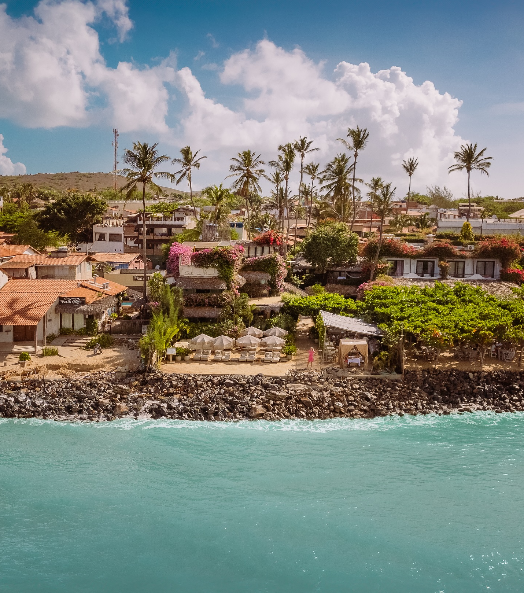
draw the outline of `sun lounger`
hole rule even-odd
[[[223,359],[223,351],[219,350],[218,349],[215,353],[213,360],[216,361],[222,361]]]
[[[210,350],[203,350],[202,353],[200,360],[204,361],[208,361],[210,360],[211,352]]]
[[[273,358],[273,353],[270,351],[266,351],[264,355],[263,362],[267,362],[268,363],[272,362]]]
[[[245,351],[241,351],[240,355],[239,362],[246,362],[247,360],[247,352]]]
[[[249,351],[248,354],[247,358],[247,362],[254,362],[256,357],[256,351]]]
[[[281,354],[280,356],[280,351],[274,351],[272,357],[272,362],[280,362]]]
[[[196,350],[194,354],[193,359],[194,361],[198,361],[201,360],[202,352],[202,350]]]
[[[223,352],[223,359],[221,359],[225,362],[230,360],[231,355],[231,351],[227,350]]]

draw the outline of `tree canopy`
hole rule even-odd
[[[101,222],[108,203],[94,195],[69,192],[47,205],[37,216],[38,225],[42,230],[50,232],[54,231],[62,235],[67,235],[72,243],[92,241],[92,226]]]
[[[325,272],[329,266],[355,263],[358,251],[358,239],[357,235],[351,232],[346,224],[342,223],[331,222],[318,225],[314,230],[309,233],[302,243],[301,247],[301,251],[307,261],[318,268],[321,272]]]

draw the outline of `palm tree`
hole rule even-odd
[[[375,255],[371,269],[370,279],[373,280],[374,276],[374,272],[377,264],[383,240],[383,230],[385,218],[391,214],[393,210],[392,205],[393,200],[396,189],[391,187],[392,183],[381,183],[380,187],[377,191],[372,190],[369,194],[372,206],[373,212],[379,216],[379,238]]]
[[[307,226],[309,227],[311,222],[311,218],[313,205],[314,195],[314,181],[318,178],[319,170],[319,163],[308,163],[304,168],[304,172],[309,176],[311,180],[310,191],[310,201],[308,211],[308,217]]]
[[[293,146],[296,154],[300,156],[300,177],[299,192],[298,196],[299,204],[302,205],[302,199],[303,179],[303,175],[305,171],[304,164],[304,160],[307,154],[319,150],[319,148],[311,148],[313,141],[309,141],[306,137],[300,137],[299,140],[294,142]]]
[[[279,226],[281,220],[283,226],[284,215],[284,197],[283,193],[282,184],[284,181],[284,177],[280,165],[280,161],[270,161],[270,165],[275,168],[274,172],[268,177],[269,181],[273,184],[275,188],[272,192],[272,196],[275,201],[275,207],[278,212],[279,222]]]
[[[226,220],[229,211],[228,204],[231,198],[231,193],[229,189],[223,187],[221,183],[219,186],[216,185],[205,188],[202,193],[210,202],[212,206],[216,206],[212,218],[217,226]]]
[[[197,158],[200,151],[198,149],[194,154],[189,146],[181,148],[180,152],[183,158],[176,158],[171,162],[180,166],[180,169],[173,174],[172,179],[177,185],[183,180],[187,178],[190,192],[190,199],[193,209],[194,216],[196,217],[196,208],[193,200],[192,183],[192,169],[198,170],[201,165],[201,161],[208,157],[202,156]]]
[[[122,170],[128,181],[123,187],[121,191],[126,191],[127,198],[137,189],[137,185],[141,183],[142,187],[143,218],[142,223],[142,240],[144,271],[143,283],[144,297],[147,301],[147,280],[146,276],[147,258],[146,231],[146,206],[145,202],[146,186],[149,186],[156,190],[160,191],[160,188],[154,183],[153,178],[156,177],[171,178],[171,174],[167,172],[161,172],[155,171],[159,166],[171,158],[166,155],[159,155],[157,149],[158,143],[151,145],[147,143],[133,142],[133,150],[126,149],[124,152],[124,161],[129,167]]]
[[[409,181],[408,196],[406,203],[406,215],[409,207],[408,203],[410,198],[411,190],[411,184],[412,176],[415,172],[418,166],[418,159],[411,157],[406,161],[405,159],[402,163],[403,168],[409,177]]]
[[[348,142],[347,140],[339,138],[338,140],[342,142],[349,150],[353,152],[354,159],[353,166],[352,194],[353,210],[353,214],[350,229],[352,232],[355,221],[357,215],[355,187],[356,187],[356,167],[358,155],[365,147],[370,134],[366,128],[362,129],[357,125],[356,129],[348,128],[347,137],[351,140]]]
[[[366,194],[371,204],[371,210],[372,214],[370,224],[370,234],[373,229],[373,204],[377,199],[377,197],[383,187],[384,183],[381,177],[373,177],[370,182],[366,184],[370,191]]]
[[[225,178],[234,177],[235,179],[232,185],[232,189],[245,199],[248,224],[248,236],[249,234],[249,218],[250,214],[249,205],[249,199],[252,194],[261,194],[260,180],[267,177],[263,168],[265,162],[261,160],[260,155],[256,155],[252,150],[246,150],[231,158],[230,174]]]
[[[285,186],[284,191],[285,215],[287,218],[287,235],[289,235],[290,219],[289,194],[289,178],[294,165],[296,154],[293,144],[288,143],[277,147],[281,154],[279,155],[278,160],[284,179]],[[287,251],[287,240],[286,238],[285,248]],[[284,220],[283,222],[283,228],[284,226]]]
[[[459,171],[466,170],[468,179],[468,208],[467,221],[470,221],[471,211],[470,175],[472,170],[478,170],[489,176],[488,169],[490,169],[492,157],[483,156],[487,148],[485,148],[477,152],[477,143],[473,144],[471,143],[466,145],[461,145],[460,150],[455,152],[454,156],[456,163],[448,168],[448,172]]]
[[[350,186],[349,177],[353,169],[354,165],[350,164],[348,155],[344,153],[339,153],[332,161],[327,164],[325,169],[321,173],[321,189],[326,192],[327,196],[330,197],[334,210],[338,212],[342,222],[346,222],[347,216],[347,206]]]

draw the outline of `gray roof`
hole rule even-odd
[[[362,335],[382,335],[383,332],[375,325],[367,323],[359,319],[351,317],[347,317],[323,311],[320,311],[325,328],[326,327],[336,328]]]

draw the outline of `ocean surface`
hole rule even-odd
[[[57,423],[34,420],[0,420],[0,589],[1,593],[151,592],[231,593],[386,592],[523,592],[524,584],[524,414],[479,414],[441,417],[432,416],[354,420],[212,423],[173,421],[117,421],[110,423]]]

